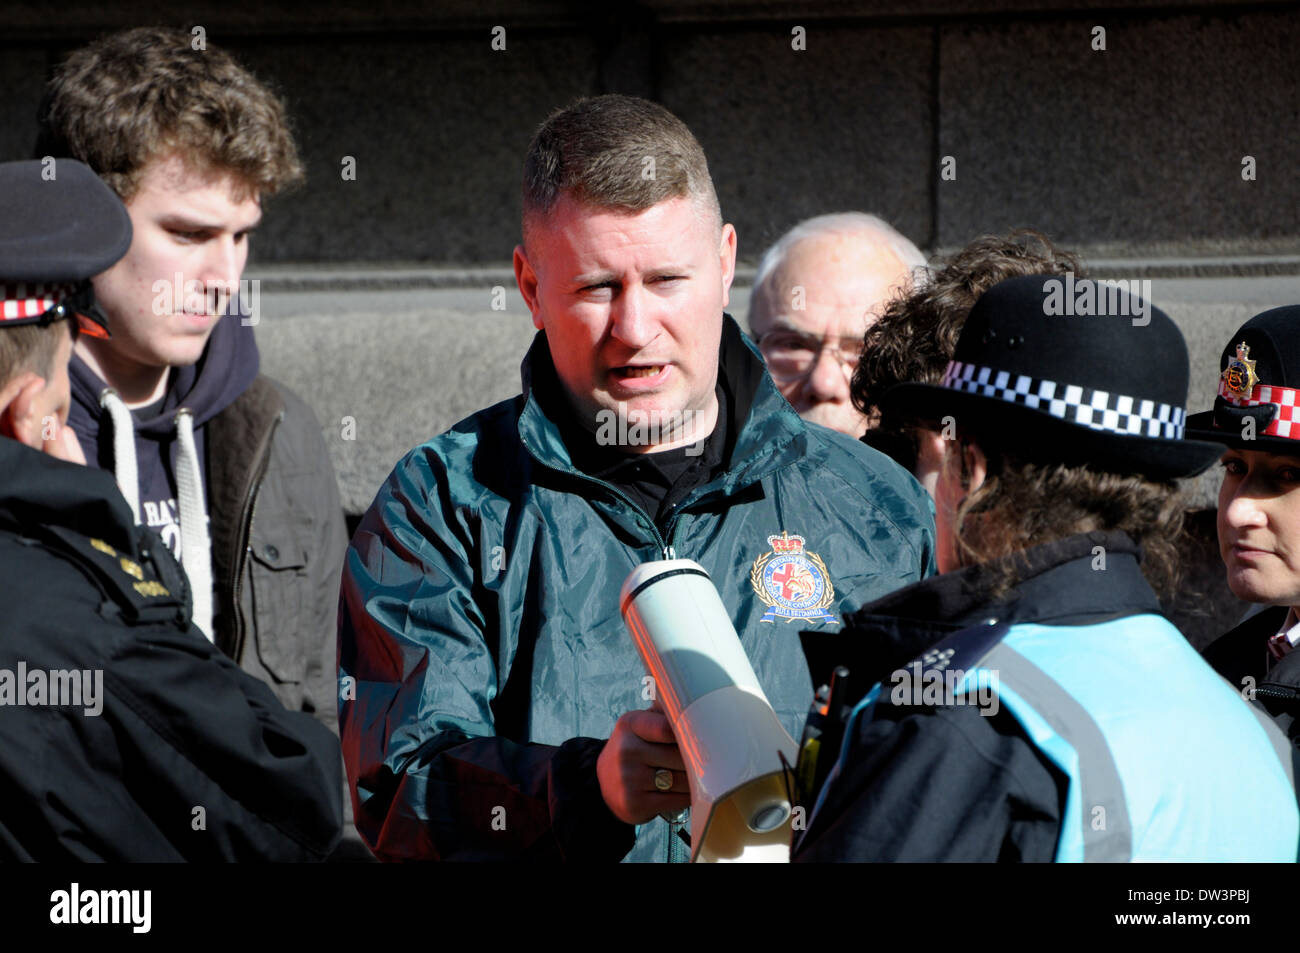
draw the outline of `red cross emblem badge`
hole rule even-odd
[[[758,596],[769,608],[760,621],[774,623],[778,617],[785,621],[836,622],[835,617],[826,611],[833,602],[835,593],[825,564],[817,554],[805,549],[804,537],[783,531],[780,535],[772,535],[767,538],[771,551],[760,555],[753,564],[750,577],[752,587]]]

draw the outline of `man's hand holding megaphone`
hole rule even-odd
[[[603,798],[613,814],[625,823],[642,824],[661,814],[671,814],[690,807],[690,787],[670,722],[656,699],[648,710],[629,711],[620,717],[598,759],[597,773]],[[656,784],[656,774],[662,771],[671,771],[672,786],[662,791]],[[667,779],[659,775],[659,785]]]

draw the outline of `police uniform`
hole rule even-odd
[[[7,612],[0,654],[0,860],[299,860],[325,857],[338,841],[341,818],[338,740],[309,715],[285,711],[265,685],[243,673],[192,626],[186,575],[156,538],[137,525],[111,476],[54,458],[7,437],[0,437],[0,598]],[[131,244],[130,222],[122,205],[87,167],[61,158],[54,166],[36,161],[0,165],[0,275],[4,276],[0,329],[72,319],[102,328],[103,319],[92,306],[87,279],[111,266]]]
[[[1097,532],[1043,542],[989,565],[974,565],[903,589],[846,618],[846,643],[860,651],[847,665],[867,691],[850,709],[837,761],[819,791],[809,793],[810,818],[792,853],[795,860],[1078,861],[1296,860],[1300,845],[1294,752],[1275,725],[1216,676],[1166,618],[1139,568],[1140,551],[1126,534]],[[1182,336],[1167,316],[1153,307],[1137,322],[1130,302],[1122,313],[1079,313],[1064,321],[1045,306],[1052,281],[1035,275],[996,284],[972,308],[941,386],[899,385],[885,401],[929,420],[950,412],[996,462],[996,450],[1032,461],[1088,463],[1093,469],[1167,479],[1203,471],[1221,450],[1213,443],[1182,439],[1188,360]]]
[[[1237,449],[1294,457],[1300,466],[1300,334],[1300,305],[1270,309],[1251,318],[1233,334],[1220,355],[1217,396],[1212,410],[1189,417],[1189,432],[1222,442]],[[1205,648],[1203,656],[1225,678],[1264,709],[1294,742],[1300,742],[1300,627],[1286,605],[1271,606],[1245,620]]]

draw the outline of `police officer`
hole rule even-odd
[[[1222,350],[1214,409],[1189,417],[1188,428],[1227,444],[1218,505],[1218,536],[1229,587],[1238,598],[1262,608],[1204,650],[1205,659],[1245,695],[1261,704],[1293,741],[1300,741],[1300,624],[1297,613],[1300,602],[1300,417],[1300,305],[1270,309],[1250,319],[1233,334]]]
[[[846,618],[845,645],[862,647],[863,657],[846,665],[866,695],[850,711],[842,757],[831,771],[793,856],[795,860],[1021,861],[1296,860],[1300,839],[1292,752],[1275,725],[1218,678],[1165,617],[1145,575],[1171,565],[1181,512],[1174,480],[1205,470],[1221,450],[1216,444],[1183,439],[1189,358],[1181,333],[1162,311],[1096,282],[1038,275],[1004,280],[986,291],[971,310],[941,384],[900,383],[885,394],[886,409],[951,427],[936,491],[940,575],[888,595]]]
[[[121,203],[89,168],[69,158],[0,164],[0,567],[0,603],[6,608],[0,661],[0,859],[43,860],[322,859],[338,841],[341,821],[338,739],[309,715],[285,711],[265,685],[243,673],[190,624],[190,600],[185,575],[156,538],[136,524],[111,475],[76,465],[85,459],[66,424],[69,400],[67,362],[77,333],[107,334],[88,281],[120,258],[131,244],[131,223]]]

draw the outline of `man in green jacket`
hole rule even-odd
[[[693,558],[713,577],[765,692],[789,733],[798,738],[813,689],[797,635],[801,629],[837,626],[841,613],[933,572],[933,524],[927,496],[901,468],[851,438],[802,421],[776,390],[759,357],[724,310],[734,272],[736,235],[722,220],[701,147],[681,121],[656,104],[620,95],[581,101],[552,115],[535,135],[523,172],[523,244],[515,250],[515,276],[540,332],[523,363],[523,394],[469,418],[405,456],[382,487],[352,541],[343,576],[340,613],[341,730],[359,831],[381,859],[652,860],[686,856],[669,822],[690,804],[682,759],[619,612],[618,589],[635,565],[662,558]]]

